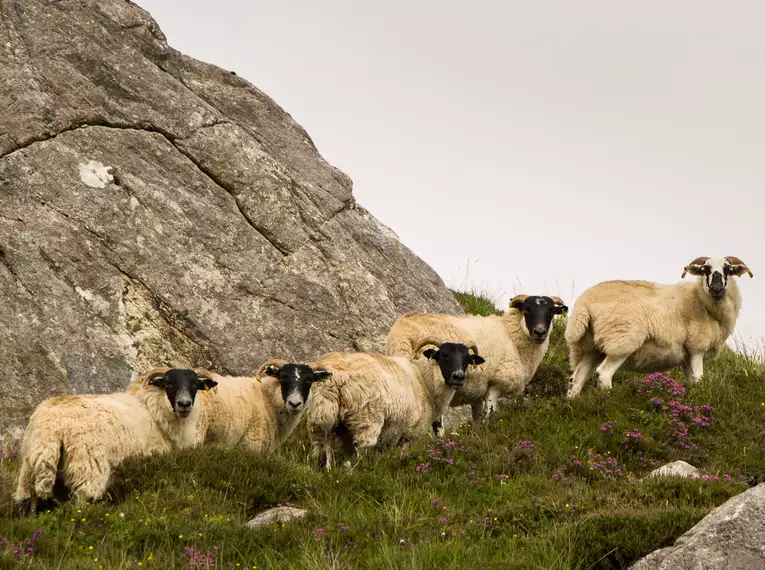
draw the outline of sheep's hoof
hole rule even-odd
[[[568,399],[572,399],[578,396],[581,392],[581,388],[575,387],[577,386],[572,385],[567,392],[567,397]]]

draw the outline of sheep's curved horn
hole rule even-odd
[[[213,373],[203,368],[194,369],[195,372],[199,378],[203,379],[207,379],[214,380],[213,375]]]
[[[733,271],[735,275],[740,276],[746,273],[751,277],[753,277],[753,273],[741,259],[734,256],[726,256],[725,258],[732,267]]]
[[[256,373],[255,378],[258,382],[262,382],[261,378],[265,370],[270,366],[275,366],[280,368],[287,364],[287,361],[277,358],[273,358],[268,360],[261,365]]]
[[[518,294],[511,298],[509,302],[509,308],[513,308],[513,304],[517,302],[525,302],[529,295],[525,294]]]
[[[477,345],[474,341],[470,341],[465,343],[469,350],[472,349],[474,354],[478,355],[479,353],[477,346]]]
[[[556,305],[564,306],[566,305],[564,301],[559,297],[555,296],[552,296],[550,297]]]
[[[164,377],[171,368],[152,368],[146,375],[146,382],[150,382],[158,378]]]
[[[702,256],[703,257],[698,257],[685,266],[681,278],[684,278],[689,271],[692,275],[698,275],[701,267],[705,264],[709,258],[707,255],[706,257]]]
[[[431,344],[440,347],[441,343],[442,342],[432,337],[425,337],[418,342],[415,346],[415,348],[413,352],[415,356],[419,354],[423,347]]]

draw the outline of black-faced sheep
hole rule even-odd
[[[312,369],[332,371],[332,379],[314,388],[313,401],[306,417],[315,456],[319,458],[320,468],[331,469],[334,452],[332,446],[333,434],[340,432],[346,453],[361,453],[370,448],[382,449],[428,433],[435,419],[441,416],[457,390],[464,385],[467,367],[485,362],[472,344],[475,354],[470,354],[467,345],[443,342],[438,349],[429,349],[424,352],[425,359],[410,360],[402,357],[388,357],[378,353],[332,352],[309,364]],[[431,339],[426,339],[427,344],[438,344]]]
[[[487,364],[469,372],[465,386],[459,390],[451,402],[451,407],[470,404],[474,420],[479,421],[496,411],[498,399],[502,396],[523,391],[533,376],[547,351],[553,318],[568,309],[559,297],[517,295],[511,299],[508,311],[500,316],[456,315],[421,313],[410,313],[399,318],[390,329],[386,341],[385,354],[417,358],[422,339],[431,338],[438,342],[457,342],[479,345]],[[437,434],[441,435],[442,425],[440,418],[434,425]]]
[[[279,359],[273,359],[263,363],[255,377],[231,377],[203,372],[219,382],[215,390],[200,395],[201,416],[198,422],[198,431],[204,443],[231,447],[240,446],[255,452],[274,452],[291,435],[309,404],[311,396],[311,385],[332,375],[326,371],[315,371],[305,364],[288,363]]]
[[[197,375],[193,370],[156,368],[132,379],[126,391],[121,393],[55,396],[42,402],[31,415],[21,443],[19,482],[13,498],[18,502],[31,502],[30,507],[34,508],[37,500],[50,498],[58,474],[77,502],[100,499],[106,491],[113,468],[129,457],[147,455],[195,445],[199,407],[194,405],[198,390],[208,390],[217,384],[212,378]]]
[[[592,369],[596,366],[599,386],[607,390],[611,388],[613,375],[619,370],[639,372],[655,372],[681,366],[688,382],[698,381],[703,376],[703,361],[717,356],[734,329],[741,307],[741,297],[735,279],[744,274],[754,275],[739,258],[730,256],[721,258],[698,257],[685,267],[681,279],[688,273],[699,277],[695,283],[659,284],[646,281],[609,281],[600,283],[586,290],[577,300],[568,323],[565,337],[569,347],[572,376],[568,393],[569,398],[576,397],[581,391]]]

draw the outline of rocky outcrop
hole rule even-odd
[[[765,567],[765,484],[761,484],[735,497],[715,509],[690,530],[676,540],[675,545],[655,551],[631,567],[631,570],[759,570]]]
[[[123,0],[0,0],[0,376],[0,433],[16,437],[37,402],[54,393],[108,391],[123,387],[134,369],[156,365],[203,366],[225,373],[246,374],[270,356],[307,360],[331,349],[381,349],[388,328],[400,314],[413,310],[461,312],[438,276],[398,241],[397,236],[354,201],[350,179],[322,159],[306,132],[269,97],[233,73],[186,57],[169,47],[155,21],[139,7]]]

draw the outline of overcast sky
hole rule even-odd
[[[737,334],[744,342],[761,344],[765,335],[765,38],[763,1],[524,1],[390,0],[383,2],[348,0],[253,1],[137,0],[157,20],[172,46],[191,56],[237,72],[271,96],[305,127],[325,158],[353,178],[356,200],[392,229],[451,286],[477,286],[495,295],[503,309],[512,293],[557,294],[571,304],[585,288],[606,279],[646,279],[668,283],[678,282],[684,265],[697,256],[739,256],[756,275],[739,279],[744,300]]]

